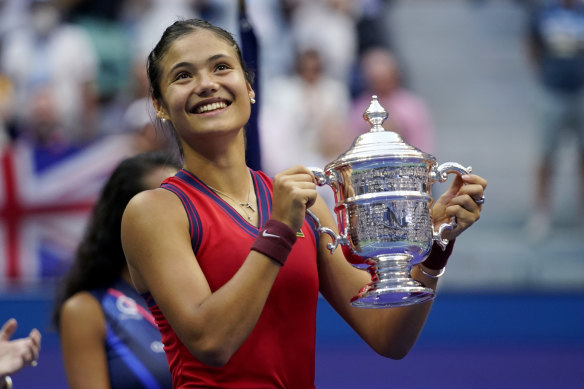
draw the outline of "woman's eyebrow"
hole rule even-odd
[[[171,67],[170,72],[171,73],[177,69],[178,68],[182,67],[186,67],[190,65],[189,62],[184,61],[176,64]]]
[[[219,53],[221,54],[216,54],[211,56],[207,58],[206,63],[208,63],[221,59],[225,58],[228,59],[232,59],[232,57],[225,54]],[[183,61],[176,64],[171,67],[170,72],[174,72],[177,68],[184,67],[192,66],[190,62],[184,61]]]
[[[207,59],[207,62],[212,62],[223,58],[230,59],[234,58],[225,54],[220,54],[222,53],[213,55]]]

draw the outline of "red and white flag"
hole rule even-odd
[[[0,149],[0,281],[32,281],[55,278],[61,275],[67,268],[71,260],[76,246],[81,238],[93,205],[106,179],[122,158],[132,155],[131,143],[127,137],[118,135],[103,138],[81,148],[68,150],[48,159],[37,149],[26,143],[18,142]]]

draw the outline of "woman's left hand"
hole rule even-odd
[[[435,229],[437,230],[442,223],[449,223],[452,216],[456,217],[456,228],[444,231],[443,237],[451,241],[473,224],[480,218],[482,207],[484,200],[484,191],[487,185],[487,181],[478,175],[466,175],[462,176],[456,175],[448,190],[435,202],[431,210]]]

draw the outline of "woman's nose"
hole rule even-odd
[[[199,81],[196,87],[196,93],[202,96],[206,96],[215,92],[219,89],[219,86],[212,75],[207,73],[201,73],[199,76]]]

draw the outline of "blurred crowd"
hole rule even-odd
[[[323,167],[350,147],[353,139],[370,128],[362,116],[374,93],[390,114],[383,126],[400,134],[405,141],[429,153],[433,153],[435,136],[431,115],[425,102],[408,88],[407,71],[392,38],[390,16],[394,0],[42,0],[0,0],[0,145],[25,144],[43,155],[43,164],[111,135],[121,135],[128,139],[132,153],[166,148],[175,139],[155,124],[146,73],[146,58],[167,25],[180,18],[203,18],[232,32],[240,40],[240,12],[244,9],[255,32],[259,45],[257,97],[258,131],[262,170],[271,175],[295,164]],[[531,15],[525,33],[531,52],[538,51],[534,69],[539,79],[569,65],[578,80],[568,80],[578,93],[569,92],[574,112],[582,112],[580,80],[583,52],[581,0],[526,0],[519,2]],[[550,157],[559,124],[549,124],[541,140],[546,146],[537,175],[536,202],[538,208],[532,225],[546,233],[550,219],[549,194]],[[576,47],[572,56],[554,55],[556,45]],[[487,0],[471,0],[476,6]],[[549,7],[540,12],[537,4]],[[541,84],[550,91],[547,81]],[[550,119],[549,113],[540,123]],[[558,121],[564,117],[558,112]]]
[[[178,18],[200,17],[224,27],[239,39],[239,5],[233,0],[0,0],[0,144],[21,141],[56,155],[112,134],[123,134],[131,137],[136,152],[164,148],[171,138],[153,125],[153,117],[145,71],[146,57],[166,26]],[[399,59],[395,54],[387,18],[392,0],[264,0],[240,2],[245,8],[259,42],[260,110],[259,131],[262,154],[262,168],[271,174],[295,164],[323,166],[349,147],[353,138],[369,128],[362,115],[372,94],[377,94],[390,115],[387,126],[403,135],[407,141],[427,151],[432,150],[432,132],[429,115],[423,101],[404,88],[400,78]],[[285,154],[271,154],[272,150],[288,150]]]

